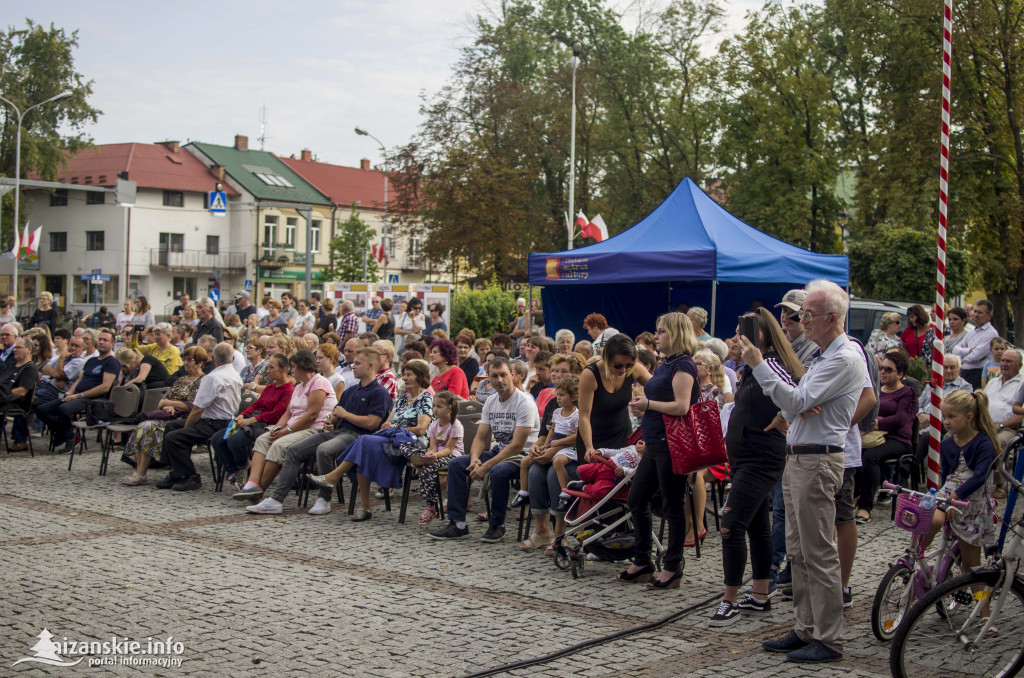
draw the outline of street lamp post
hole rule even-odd
[[[582,42],[576,39],[572,44],[573,55],[570,62],[572,69],[572,100],[571,123],[570,158],[569,197],[569,218],[567,240],[567,249],[573,249],[573,239],[575,219],[574,202],[575,172],[575,137],[576,115],[576,72],[580,62],[579,56],[582,48]]]
[[[357,135],[367,136],[377,142],[383,155],[384,163],[384,223],[382,227],[382,252],[386,251],[388,227],[388,161],[387,150],[383,143],[373,135],[363,128],[357,126],[353,129]],[[387,282],[387,260],[385,257],[382,262],[383,267],[382,282]]]
[[[66,90],[48,99],[33,105],[22,111],[11,101],[1,96],[0,100],[12,107],[17,114],[16,149],[15,182],[15,200],[13,224],[15,242],[18,238],[20,201],[20,141],[22,122],[25,115],[32,110],[43,105],[57,101],[71,96],[72,92]],[[15,305],[17,302],[18,278],[18,252],[15,252],[13,267],[12,292],[15,298]],[[12,311],[16,316],[17,312],[16,307]]]

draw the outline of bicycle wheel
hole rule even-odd
[[[935,588],[917,602],[905,616],[894,638],[890,653],[890,669],[895,678],[934,678],[941,676],[1000,678],[1016,675],[1024,664],[1024,583],[1015,578],[1006,584],[1011,587],[995,620],[997,635],[974,641],[983,624],[975,609],[984,602],[975,600],[974,588],[992,593],[990,601],[995,599],[998,593],[991,589],[1000,575],[993,571],[980,571],[951,579]],[[935,613],[935,604],[948,596],[954,597],[958,604],[943,615]]]
[[[876,591],[873,602],[871,614],[871,626],[875,637],[884,642],[892,640],[905,613],[913,603],[913,597],[904,605],[900,604],[908,586],[912,586],[912,570],[901,562],[896,562],[884,575]]]

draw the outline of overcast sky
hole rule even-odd
[[[76,68],[95,84],[92,103],[104,113],[87,131],[99,143],[196,140],[229,145],[236,134],[247,134],[251,148],[258,148],[260,106],[267,106],[266,149],[287,156],[309,147],[321,161],[356,166],[362,156],[381,161],[376,142],[353,133],[356,124],[368,130],[390,148],[405,143],[418,129],[420,94],[436,92],[445,81],[461,47],[472,40],[472,17],[484,6],[480,0],[301,0],[294,2],[254,0],[202,3],[186,0],[175,2],[131,2],[44,0],[11,12],[11,3],[5,3],[3,25],[21,27],[25,18],[79,32]],[[729,14],[729,28],[741,29],[745,11],[761,7],[762,0],[720,0]]]

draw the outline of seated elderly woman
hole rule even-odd
[[[257,438],[264,434],[268,428],[278,422],[289,405],[293,391],[293,384],[288,374],[289,368],[288,359],[278,353],[267,361],[266,376],[269,383],[254,403],[236,416],[232,424],[218,431],[211,437],[210,442],[223,469],[228,483],[242,489],[237,485],[239,474],[249,466],[249,454]]]
[[[352,516],[352,521],[363,521],[372,517],[370,509],[370,481],[376,482],[380,488],[396,488],[402,486],[404,464],[392,464],[385,456],[382,450],[383,444],[389,440],[396,446],[408,443],[417,443],[419,448],[425,450],[427,443],[426,433],[433,416],[433,396],[426,390],[429,385],[429,369],[423,360],[415,360],[406,364],[403,370],[403,378],[406,389],[398,398],[388,419],[375,434],[358,437],[339,458],[339,466],[327,475],[308,475],[312,482],[323,488],[333,488],[345,473],[355,472],[359,490],[359,507]]]
[[[872,331],[865,348],[868,354],[874,356],[880,365],[888,349],[902,345],[898,334],[901,324],[901,316],[895,312],[886,312],[881,315],[879,328]]]
[[[167,374],[173,374],[181,367],[182,361],[181,354],[178,348],[172,343],[173,337],[172,327],[167,323],[162,322],[156,324],[152,329],[153,343],[140,343],[140,335],[136,332],[132,332],[129,338],[128,346],[138,351],[144,355],[152,356],[161,362],[166,370]]]
[[[456,346],[449,339],[437,339],[430,346],[429,352],[431,364],[437,368],[438,374],[430,383],[431,390],[435,393],[447,390],[462,398],[469,398],[468,382],[465,374],[458,366],[458,356]]]
[[[698,306],[694,306],[689,308],[686,314],[692,325],[698,342],[704,342],[712,337],[706,332],[705,328],[708,318],[708,314],[706,310]]]
[[[193,401],[203,376],[202,367],[209,359],[205,350],[197,346],[191,346],[185,349],[184,358],[185,375],[177,379],[159,402],[156,410],[146,414],[149,418],[139,424],[126,443],[123,460],[132,463],[133,457],[136,469],[131,475],[123,477],[121,481],[124,485],[135,486],[147,484],[147,472],[151,459],[159,459],[163,446],[164,432],[167,421],[185,416],[191,410]]]
[[[169,376],[163,364],[157,359],[151,355],[144,355],[134,348],[124,347],[115,351],[115,357],[121,365],[122,372],[126,379],[125,384],[136,384],[141,385],[148,389],[153,388],[162,388],[168,380]]]
[[[337,403],[337,399],[328,380],[317,372],[316,362],[313,353],[303,349],[287,359],[295,382],[288,405],[274,425],[256,439],[253,449],[248,482],[231,498],[247,501],[261,496],[277,476],[284,463],[288,448],[321,431],[325,422]],[[310,512],[317,515],[328,512],[319,500]]]
[[[245,355],[247,362],[240,375],[243,382],[244,388],[251,390],[257,379],[265,374],[268,367],[268,360],[266,343],[264,339],[255,335],[247,341],[245,345]],[[285,368],[287,371],[287,363],[285,363]]]
[[[594,354],[600,355],[604,344],[613,336],[619,333],[615,328],[609,326],[608,322],[604,315],[597,313],[591,313],[583,320],[583,326],[587,331],[592,341],[592,350]]]

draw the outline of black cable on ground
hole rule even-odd
[[[536,658],[523,660],[462,676],[461,678],[481,678],[524,668],[552,661],[581,651],[588,648],[646,631],[653,630],[677,620],[721,598],[720,592],[699,602],[682,609],[654,622],[627,629],[572,645],[552,653]],[[748,576],[741,585],[745,585],[751,580]]]

